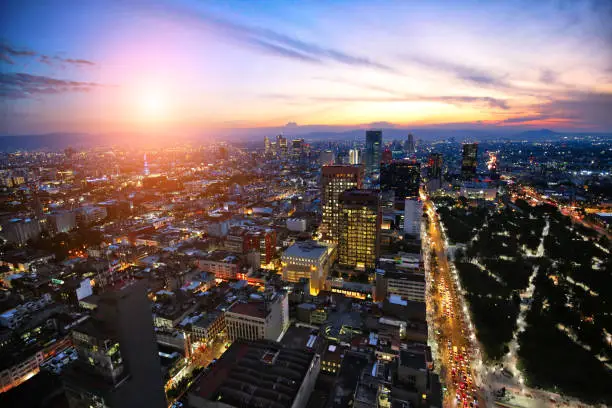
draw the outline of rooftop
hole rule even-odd
[[[426,370],[426,365],[425,356],[423,353],[419,353],[408,351],[400,351],[400,360],[399,362],[400,366],[408,367],[417,370]]]
[[[314,356],[312,352],[287,348],[279,343],[263,340],[251,342],[238,339],[221,357],[199,380],[190,390],[191,393],[207,400],[220,402],[232,406],[248,408],[253,407],[288,408],[291,406]]]
[[[298,241],[283,252],[283,257],[304,258],[317,259],[321,258],[327,251],[328,247],[315,241]]]
[[[267,316],[268,312],[263,302],[250,302],[248,303],[236,303],[230,307],[229,312],[248,316],[263,319]]]

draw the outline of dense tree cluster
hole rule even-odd
[[[521,300],[519,296],[529,285],[529,278],[536,269],[535,290],[530,309],[526,317],[527,329],[519,335],[519,364],[530,385],[554,390],[589,401],[612,404],[612,371],[603,364],[612,361],[612,349],[606,334],[612,332],[612,260],[609,241],[592,230],[572,221],[550,205],[531,206],[521,199],[502,208],[487,210],[466,210],[446,201],[438,210],[450,240],[466,244],[465,250],[456,252],[456,265],[475,324],[478,338],[488,359],[498,359],[503,356],[515,330]],[[543,232],[548,223],[548,235],[543,238]]]

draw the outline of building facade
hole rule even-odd
[[[337,244],[339,236],[339,198],[340,194],[347,190],[354,188],[362,188],[364,176],[364,167],[361,165],[352,165],[350,166],[338,165],[332,166],[324,166],[322,169],[322,189],[321,193],[322,215],[321,231],[325,240]]]
[[[407,197],[418,197],[419,193],[420,179],[420,164],[412,160],[403,160],[399,161],[394,161],[387,163],[381,165],[380,182],[381,190],[386,191],[394,191],[396,199],[403,200]]]
[[[404,233],[409,234],[413,236],[418,239],[420,239],[421,233],[421,223],[423,215],[423,205],[420,199],[414,198],[416,199],[406,199],[404,207]]]
[[[158,408],[167,407],[150,305],[146,295],[146,286],[144,282],[134,281],[109,290],[103,293],[93,316],[74,327],[71,337],[79,358],[66,371],[63,377],[68,401],[71,408],[100,407],[126,407],[144,406]]]
[[[354,189],[343,192],[339,198],[339,229],[338,258],[340,264],[347,267],[366,268],[375,268],[380,251],[380,234],[382,217],[380,192],[376,190],[364,190]]]
[[[366,133],[365,154],[365,158],[366,172],[370,175],[379,171],[380,167],[381,156],[382,150],[382,130],[367,130]]]
[[[331,255],[333,247],[313,241],[298,241],[286,250],[282,256],[283,276],[283,280],[290,282],[298,282],[303,278],[308,279],[310,283],[310,294],[317,295],[319,291],[324,289],[325,282],[329,273],[329,270],[333,261]]]
[[[464,180],[473,180],[476,176],[477,165],[478,147],[478,143],[464,143],[462,149],[461,177]]]
[[[276,341],[289,323],[289,316],[288,297],[285,292],[278,292],[271,295],[264,295],[265,297],[260,300],[255,301],[251,300],[246,303],[238,302],[233,304],[225,313],[225,323],[227,330],[229,340],[233,341],[239,339],[251,340],[266,339]]]

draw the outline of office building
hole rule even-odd
[[[79,208],[76,212],[76,222],[79,227],[86,227],[92,224],[98,223],[106,218],[108,214],[106,207],[96,206],[86,206]]]
[[[288,149],[288,145],[287,138],[286,138],[282,135],[277,135],[276,140],[276,146],[280,154],[286,154]]]
[[[264,138],[264,152],[267,154],[271,152],[271,144],[269,139],[266,135]]]
[[[414,136],[410,133],[408,136],[406,141],[404,145],[404,149],[408,155],[416,153],[416,146],[414,138]]]
[[[299,241],[286,249],[282,256],[283,276],[283,280],[290,282],[298,282],[303,278],[308,279],[310,283],[310,291],[311,295],[317,295],[323,288],[333,261],[332,256],[334,249],[333,244],[324,244],[313,241]]]
[[[321,367],[320,356],[313,351],[303,348],[293,349],[276,342],[262,340],[256,341],[239,340],[234,342],[218,361],[195,382],[188,392],[188,406],[195,408],[258,408],[262,407],[279,408],[305,408],[312,393]]]
[[[413,199],[406,199],[404,207],[404,233],[409,234],[415,238],[420,240],[421,230],[421,222],[423,214],[423,205],[419,198],[415,198]]]
[[[380,184],[382,191],[394,191],[396,200],[403,200],[407,197],[418,197],[419,193],[420,179],[420,164],[415,161],[409,160],[400,160],[381,165]]]
[[[321,231],[325,240],[329,242],[338,243],[339,229],[338,221],[339,217],[339,207],[338,198],[340,194],[349,189],[356,188],[362,188],[364,176],[364,169],[362,165],[347,166],[345,165],[336,165],[332,166],[324,166],[322,169],[322,190],[321,194],[322,216]]]
[[[416,302],[425,302],[426,288],[425,275],[420,269],[406,270],[400,270],[396,268],[394,263],[390,262],[382,262],[376,272],[376,282],[375,297],[376,301],[383,301],[393,295],[400,297],[401,299]]]
[[[24,245],[30,240],[35,240],[39,238],[43,229],[41,223],[38,219],[26,218],[27,219],[13,218],[2,224],[0,230],[0,237],[6,240],[7,242],[19,245]]]
[[[108,407],[131,407],[142,406],[158,408],[167,407],[161,373],[161,368],[154,331],[150,303],[146,296],[146,287],[143,281],[132,281],[117,287],[110,288],[102,294],[92,317],[74,327],[71,336],[79,359],[63,373],[67,399],[71,408]]]
[[[272,294],[253,295],[249,301],[245,303],[241,302],[234,303],[225,313],[225,322],[229,339],[233,341],[238,339],[255,340],[261,339],[278,340],[281,334],[288,325],[289,321],[288,296],[286,292],[277,292]]]
[[[441,188],[442,178],[442,169],[443,161],[442,156],[439,152],[430,154],[428,159],[427,178],[427,187],[429,191],[433,191],[437,190]]]
[[[476,176],[477,165],[478,145],[477,143],[464,143],[462,149],[461,178],[466,181],[474,179]]]
[[[322,166],[333,165],[335,162],[335,155],[334,151],[330,150],[325,150],[321,152],[319,157],[319,161]]]
[[[62,211],[57,211],[53,212],[47,217],[47,221],[49,229],[52,234],[66,233],[72,230],[77,227],[76,218],[76,214],[72,211],[64,210]]]
[[[338,258],[340,264],[347,267],[364,268],[374,268],[380,252],[380,235],[382,214],[380,192],[376,190],[364,190],[355,189],[346,191],[339,196],[339,227]]]
[[[361,150],[355,148],[349,150],[349,164],[352,165],[356,165],[361,164],[362,159],[361,154]]]
[[[365,161],[367,175],[371,175],[378,172],[380,168],[381,155],[382,151],[382,130],[366,130],[365,157]]]

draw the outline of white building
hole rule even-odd
[[[423,205],[421,201],[417,199],[405,199],[404,218],[404,233],[413,235],[418,239],[420,239],[421,229],[421,223],[423,212]]]
[[[361,151],[358,149],[350,149],[349,152],[349,164],[354,165],[361,164]]]
[[[291,231],[298,232],[302,232],[306,231],[307,225],[307,223],[306,219],[298,218],[289,218],[291,219],[287,219],[286,224],[287,228]]]
[[[313,241],[299,241],[294,244],[285,250],[281,258],[283,267],[283,280],[290,282],[298,282],[302,277],[310,280],[310,290],[311,294],[316,295],[319,291],[323,289],[333,260],[332,257],[334,249],[334,245],[320,243]]]
[[[417,271],[399,271],[378,269],[376,273],[376,300],[381,301],[393,295],[399,296],[404,300],[419,302],[425,302],[426,285],[424,273]]]
[[[265,294],[258,300],[251,300],[246,303],[235,302],[225,313],[224,317],[229,339],[233,341],[237,339],[255,340],[260,339],[265,339],[278,341],[281,334],[289,324],[289,316],[288,297],[285,292],[277,292],[270,296],[268,300],[264,299]]]

